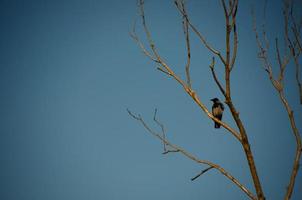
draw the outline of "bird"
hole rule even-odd
[[[212,109],[212,113],[214,117],[220,120],[222,119],[223,111],[224,111],[224,107],[223,102],[222,104],[218,98],[214,98],[210,100],[213,102]],[[215,122],[214,123],[214,128],[218,128],[216,129],[220,128],[221,125],[219,123]]]

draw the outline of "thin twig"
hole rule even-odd
[[[167,154],[173,152],[171,153],[179,152],[179,150],[167,150],[162,153],[163,154]]]
[[[236,15],[238,6],[238,0],[233,0],[235,1],[229,1],[229,7],[230,9],[228,13],[228,17],[232,15]]]
[[[232,14],[232,19],[233,35],[233,54],[230,65],[230,70],[232,70],[234,66],[237,54],[238,46],[238,36],[236,22],[236,16],[238,4],[238,0],[235,0],[234,4],[229,14],[233,13]],[[232,11],[234,6],[235,8],[234,14]]]
[[[184,17],[183,18],[183,28],[185,37],[187,53],[187,62],[185,67],[187,83],[190,88],[192,87],[190,75],[191,52],[190,47],[190,41],[189,32],[188,19]],[[184,2],[181,2],[181,7],[182,5],[183,12],[185,12],[185,6]]]
[[[297,44],[300,51],[300,52],[302,51],[301,38],[300,33],[302,25],[302,16],[301,19],[300,24],[297,24],[297,23],[294,16],[293,11],[293,2],[289,1],[289,3],[291,3],[290,19],[292,23],[292,25],[293,25],[291,29],[292,29],[293,34],[295,38],[295,40]]]
[[[188,24],[196,35],[197,35],[200,40],[205,47],[213,53],[218,56],[223,63],[225,63],[225,61],[220,52],[212,47],[206,40],[204,37],[191,22],[189,19],[187,14],[186,11],[184,12],[180,5],[176,0],[175,3],[175,4],[177,8],[182,15],[184,17],[185,17],[188,22]]]
[[[156,62],[158,62],[158,60],[148,51],[140,40],[136,33],[135,26],[136,28],[136,22],[134,22],[132,32],[129,33],[130,35],[139,46],[143,53],[153,61]]]
[[[155,109],[154,114],[153,120],[155,121],[158,126],[160,126],[162,133],[164,141],[165,139],[166,141],[166,137],[164,125],[158,121],[156,117],[157,113],[157,109]],[[164,152],[167,152],[166,145],[163,141],[163,146]]]
[[[296,72],[295,70],[295,76],[299,91],[298,91],[299,93],[300,99],[300,103],[302,106],[302,89],[301,78],[301,74],[300,70],[301,68],[300,64],[298,60],[298,56],[293,56],[294,58],[295,68]]]
[[[296,28],[292,28],[292,30],[294,34],[295,39],[301,53],[302,49],[302,45],[301,38],[300,39],[299,34]]]
[[[221,0],[224,12],[224,13],[226,19],[229,18],[229,13],[228,13],[226,5],[224,0]]]
[[[171,74],[160,66],[158,66],[157,69],[162,72],[168,75],[169,76],[171,76]]]
[[[268,52],[270,46],[269,44],[269,40],[268,40],[266,32],[266,13],[268,1],[266,0],[264,1],[263,14],[263,22],[261,26],[262,28],[262,33],[265,44],[265,46]]]
[[[277,59],[279,66],[279,72],[280,70],[279,75],[278,82],[281,82],[279,83],[283,82],[284,77],[284,73],[286,66],[287,63],[282,62],[280,54],[278,42],[278,38],[276,38],[275,41],[275,45],[277,57]]]
[[[211,166],[203,170],[198,174],[194,177],[190,179],[192,180],[190,181],[193,181],[208,171],[214,168]]]
[[[263,46],[258,33],[256,25],[256,20],[254,12],[254,8],[253,10],[252,8],[251,13],[253,21],[253,30],[255,34],[256,40],[257,45],[260,51],[259,54],[259,58],[263,61],[263,65],[262,66],[267,73],[269,74],[271,80],[272,77],[273,79],[273,74],[271,65],[267,58],[267,53],[268,49],[265,49]]]
[[[217,77],[215,71],[215,57],[212,57],[212,62],[210,66],[209,66],[211,70],[212,74],[213,77],[215,82],[224,96],[226,97],[226,95],[225,91]]]
[[[236,25],[235,18],[233,20],[234,23],[233,28],[234,26],[233,31],[233,55],[231,60],[230,69],[231,70],[233,69],[235,62],[237,54],[238,44],[238,34],[236,29]]]

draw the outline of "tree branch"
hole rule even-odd
[[[128,114],[134,119],[139,121],[149,133],[160,140],[168,146],[172,148],[173,152],[178,152],[180,153],[191,160],[194,161],[199,164],[203,164],[215,169],[218,171],[231,181],[240,189],[245,193],[247,194],[250,199],[255,200],[256,200],[256,197],[242,184],[233,176],[223,168],[220,166],[214,163],[207,160],[203,160],[199,159],[190,153],[178,146],[173,144],[162,136],[152,129],[150,127],[144,120],[141,116],[142,115],[136,115],[132,113],[128,108],[127,110]]]
[[[302,51],[301,44],[300,32],[301,30],[301,24],[298,26],[296,22],[294,17],[292,8],[293,6],[293,2],[289,0],[284,2],[284,12],[285,30],[285,34],[286,40],[288,44],[291,55],[294,61],[295,67],[295,77],[298,88],[298,92],[300,99],[300,103],[302,106],[302,94],[301,75],[300,69],[301,69],[299,61],[299,57],[300,57]],[[294,37],[292,40],[290,39],[288,31],[289,31],[289,23],[293,24],[292,25],[291,30]],[[291,9],[289,12],[289,7],[291,7]],[[302,19],[301,17],[301,21],[302,23]]]
[[[145,47],[141,41],[140,40],[136,33],[136,28],[135,30],[136,25],[136,22],[134,22],[132,32],[129,33],[129,34],[134,41],[138,44],[143,53],[153,61],[156,62],[158,62],[158,60],[152,55],[151,54]]]
[[[232,15],[232,20],[233,18],[232,24],[230,24],[230,16],[228,12],[227,13],[227,8],[225,2],[225,0],[221,0],[223,7],[225,15],[226,38],[226,51],[225,64],[224,62],[225,68],[225,85],[226,89],[225,93],[226,99],[225,101],[229,108],[231,112],[233,118],[239,130],[241,138],[241,143],[244,150],[251,174],[258,199],[261,200],[265,199],[261,184],[258,175],[255,163],[253,156],[248,139],[248,137],[246,131],[242,122],[239,116],[239,112],[236,109],[232,101],[231,93],[230,80],[231,70],[233,61],[230,60],[231,51],[230,50],[230,37],[232,30],[233,23],[235,28],[235,25],[236,13]],[[235,45],[234,47],[236,52],[234,53],[233,51],[234,60],[236,57],[237,48]],[[236,32],[236,28],[233,30],[235,35]]]
[[[190,88],[192,87],[191,83],[190,72],[190,66],[191,56],[190,43],[189,30],[188,19],[184,17],[183,18],[183,22],[182,20],[183,25],[183,29],[185,37],[187,53],[187,62],[185,67],[186,75],[187,84]],[[185,11],[185,6],[184,2],[181,2],[181,6],[184,13]]]
[[[212,57],[212,62],[210,66],[209,66],[211,70],[212,74],[213,77],[215,82],[219,88],[222,94],[226,97],[226,94],[224,89],[218,79],[215,72],[215,57]]]
[[[262,57],[260,57],[263,61],[264,67],[268,73],[271,83],[279,94],[279,97],[287,112],[291,127],[296,143],[295,159],[294,160],[293,167],[290,179],[284,199],[289,200],[291,197],[294,187],[295,182],[299,167],[299,163],[302,149],[301,138],[299,131],[296,126],[294,115],[292,110],[284,94],[284,85],[283,81],[284,77],[284,72],[289,61],[288,55],[285,55],[282,62],[278,45],[278,41],[276,38],[276,49],[277,59],[279,66],[279,76],[278,80],[275,80],[272,74],[272,69],[271,65],[267,65],[269,59],[267,55],[266,50],[262,45],[258,36],[256,28],[255,16],[253,14],[253,19],[254,29],[258,46],[261,52],[266,52],[262,53]],[[284,17],[285,27],[284,31],[285,39],[287,42],[291,52],[295,52],[293,50],[294,46],[291,41],[289,37],[288,31],[289,19],[288,14],[289,16],[289,11],[290,1],[285,0],[284,5]]]
[[[238,38],[236,22],[236,16],[233,16],[233,20],[232,24],[233,30],[233,54],[230,66],[231,70],[233,69],[235,62],[237,54],[238,44]]]
[[[193,181],[208,171],[214,168],[211,166],[203,170],[198,174],[194,177],[190,179],[192,180],[190,181]]]
[[[175,4],[177,8],[182,15],[187,20],[188,24],[196,35],[197,35],[200,40],[205,47],[214,54],[218,56],[223,63],[225,63],[225,61],[220,52],[212,47],[206,40],[203,36],[191,22],[188,17],[186,10],[181,8],[180,3],[177,2],[179,1],[175,1]]]

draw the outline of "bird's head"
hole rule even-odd
[[[212,103],[219,102],[219,99],[218,98],[214,98],[210,100],[214,102]]]

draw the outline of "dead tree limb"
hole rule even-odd
[[[182,148],[178,146],[173,144],[166,138],[163,137],[163,134],[160,134],[155,131],[146,123],[141,115],[136,115],[132,113],[128,108],[127,110],[128,114],[134,119],[140,122],[149,133],[164,143],[168,147],[172,149],[168,151],[164,154],[171,152],[178,152],[196,163],[205,165],[209,167],[208,169],[199,175],[200,176],[201,175],[212,168],[217,170],[218,171],[228,179],[231,181],[239,188],[245,193],[246,193],[249,198],[253,200],[254,200],[258,199],[253,195],[251,191],[250,191],[241,183],[233,176],[222,167],[219,165],[214,163],[207,160],[202,160],[193,155]],[[155,122],[159,125],[158,122],[159,122],[156,118],[156,111],[155,114],[153,118]]]
[[[253,28],[255,33],[256,39],[257,44],[260,51],[259,56],[263,63],[263,67],[267,73],[271,83],[277,92],[281,101],[287,112],[289,121],[296,144],[295,158],[294,159],[293,166],[290,178],[284,199],[289,200],[291,197],[294,187],[296,178],[299,168],[299,164],[301,156],[302,151],[301,136],[297,127],[296,128],[296,124],[293,110],[292,110],[284,93],[284,73],[287,67],[289,62],[290,56],[286,51],[283,57],[281,57],[278,43],[278,39],[276,37],[275,44],[275,48],[277,60],[279,71],[278,78],[275,78],[273,72],[273,68],[269,61],[268,50],[262,43],[257,30],[255,16],[252,11],[253,21]],[[291,23],[289,16],[289,9],[292,2],[289,0],[284,0],[284,18],[285,32],[284,34],[290,51],[295,60],[294,53],[293,53],[296,47],[294,46],[298,45],[298,42],[293,43],[289,36],[288,29],[289,23]]]
[[[188,87],[192,88],[191,81],[190,72],[191,54],[190,45],[189,28],[188,19],[185,17],[183,17],[183,22],[182,20],[184,34],[185,36],[186,45],[187,53],[187,62],[185,67],[186,77]],[[185,10],[185,6],[184,2],[181,2],[181,8],[184,12]]]
[[[241,142],[249,167],[252,178],[257,195],[258,199],[261,200],[265,199],[260,180],[257,171],[256,166],[250,146],[247,134],[244,126],[239,115],[239,113],[235,107],[232,100],[230,80],[232,67],[234,61],[231,61],[231,53],[233,53],[233,57],[232,60],[236,60],[237,48],[237,40],[236,19],[236,15],[238,7],[238,0],[229,1],[230,5],[234,5],[236,7],[228,9],[226,5],[225,0],[221,0],[221,1],[225,15],[226,40],[226,54],[224,59],[225,61],[224,65],[225,67],[225,82],[226,92],[225,97],[226,97],[225,101],[229,108],[231,112],[233,118],[239,130],[242,139]],[[231,35],[232,31],[234,36],[233,52],[231,52],[231,44],[230,46]],[[233,14],[230,12],[234,10]]]
[[[218,79],[215,72],[215,57],[213,57],[212,60],[212,62],[209,67],[210,67],[212,74],[213,78],[221,92],[224,96],[225,97],[226,97],[226,93],[225,90]]]

